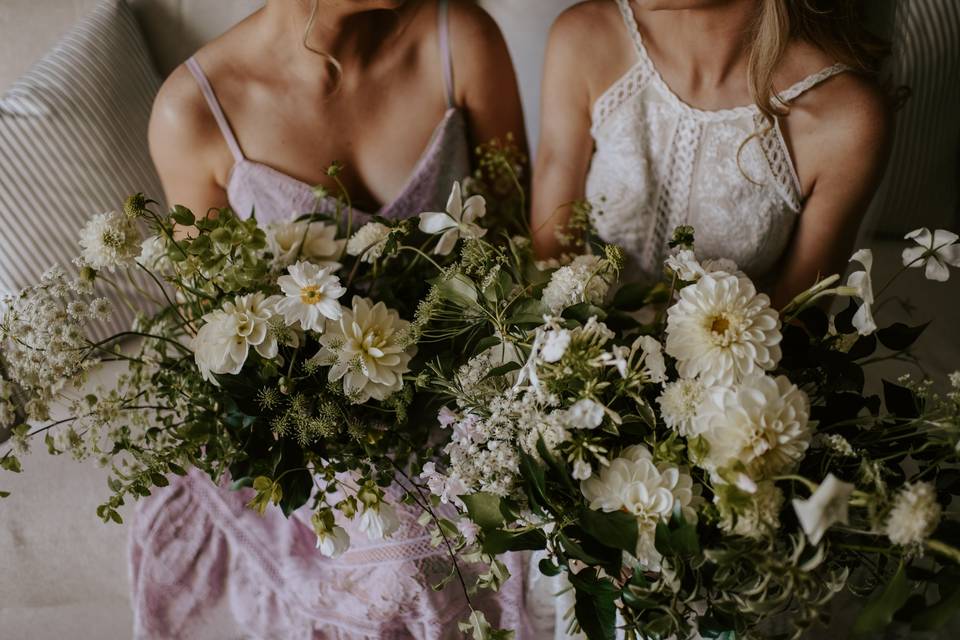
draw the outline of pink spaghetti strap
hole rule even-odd
[[[453,73],[453,63],[449,37],[448,0],[438,0],[438,27],[441,61],[443,68],[443,75],[444,85],[448,107],[451,108],[455,107],[455,97]]]
[[[243,160],[244,156],[237,140],[207,78],[195,57],[190,57],[186,62],[187,67],[195,78],[214,118],[236,162]]]

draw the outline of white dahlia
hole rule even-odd
[[[754,478],[764,478],[791,469],[804,455],[812,436],[809,420],[810,407],[807,395],[783,376],[774,377],[759,374],[749,376],[734,388],[714,387],[707,391],[694,428],[702,434],[709,448],[700,464],[710,470],[720,470],[739,460],[747,467]]]
[[[352,256],[361,256],[363,262],[372,263],[381,257],[392,229],[380,222],[368,222],[355,232],[347,244],[347,253]]]
[[[192,344],[197,365],[204,379],[216,383],[212,374],[239,374],[246,360],[251,346],[262,356],[269,359],[276,357],[278,350],[278,341],[268,325],[276,313],[273,300],[260,292],[239,297],[231,302],[226,302],[221,309],[206,314],[202,319],[203,324],[195,336]]]
[[[934,487],[930,483],[918,482],[905,485],[897,494],[885,525],[885,533],[895,545],[909,545],[922,544],[933,532],[941,520],[942,508],[938,502]]]
[[[696,419],[700,406],[703,401],[706,389],[700,381],[695,379],[679,379],[664,386],[663,392],[657,399],[664,422],[668,428],[676,431],[680,436],[689,437],[699,435],[699,428]]]
[[[542,300],[552,313],[556,314],[568,307],[583,302],[594,304],[601,304],[609,289],[610,283],[605,260],[599,256],[589,255],[579,255],[568,265],[560,268],[552,274],[551,279],[542,295]]]
[[[775,368],[781,356],[781,338],[779,314],[771,308],[768,296],[757,293],[753,285],[748,279],[720,272],[704,275],[695,283],[680,290],[678,302],[668,309],[666,352],[677,359],[678,372],[685,378],[700,377],[707,386],[717,384],[730,385],[750,374]]]
[[[692,480],[689,474],[677,468],[654,464],[651,453],[645,446],[636,445],[627,448],[607,466],[581,483],[581,491],[588,501],[590,508],[606,512],[623,511],[634,515],[638,520],[639,534],[636,556],[643,566],[653,569],[657,568],[661,558],[655,547],[655,533],[657,523],[668,520],[677,509],[691,522],[695,521],[695,514],[691,507],[693,500]]]
[[[332,382],[343,379],[343,392],[356,403],[364,403],[370,399],[383,400],[403,387],[403,374],[408,371],[408,365],[416,350],[415,346],[405,346],[406,334],[410,323],[400,318],[396,311],[388,308],[381,302],[374,305],[369,299],[354,296],[351,309],[342,308],[339,322],[329,322],[325,333],[320,339],[321,348],[312,363],[331,367],[327,378]]]
[[[81,230],[79,243],[83,250],[82,255],[83,262],[94,269],[113,271],[115,267],[128,265],[141,254],[141,237],[134,220],[117,211],[94,215]]]
[[[281,276],[277,282],[286,296],[277,303],[277,311],[283,315],[288,325],[299,324],[304,331],[323,332],[326,320],[339,320],[342,306],[336,301],[347,292],[338,277],[332,274],[333,267],[323,267],[307,262],[298,262],[288,268],[288,275]]]
[[[282,269],[298,261],[306,261],[335,270],[340,267],[338,261],[343,252],[346,241],[336,239],[337,229],[335,225],[325,223],[291,219],[286,221],[271,223],[265,228],[269,250],[273,256],[274,265]]]

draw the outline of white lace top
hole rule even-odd
[[[637,50],[638,62],[597,100],[593,107],[591,132],[596,146],[586,184],[586,197],[593,207],[592,220],[600,239],[622,246],[629,260],[626,272],[632,279],[648,279],[659,276],[666,245],[676,225],[687,224],[694,226],[697,252],[700,258],[724,257],[734,260],[746,273],[762,282],[769,279],[787,245],[802,205],[800,185],[778,123],[770,128],[755,104],[710,112],[690,107],[671,91],[650,61],[628,0],[616,0]],[[824,80],[848,69],[839,63],[810,76],[779,95],[787,103]]]

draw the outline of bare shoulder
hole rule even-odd
[[[616,4],[607,0],[588,0],[574,5],[561,13],[552,26],[549,37],[547,57],[548,74],[552,68],[567,78],[566,82],[580,82],[585,88],[585,95],[591,104],[634,63],[636,55],[628,32]]]
[[[885,165],[892,133],[892,116],[888,98],[870,78],[851,72],[846,72],[837,75],[803,96],[802,106],[812,117],[813,121],[819,123],[814,138],[822,144],[822,148],[831,150],[831,157],[827,163],[832,167],[845,160],[861,168],[862,175],[873,175],[880,172]]]
[[[506,45],[499,26],[490,14],[476,3],[469,0],[457,0],[449,3],[449,22],[451,34],[455,41],[454,52],[459,48],[462,54],[472,56],[493,53],[506,50]]]
[[[892,112],[890,99],[873,78],[855,71],[847,71],[836,74],[798,97],[791,106],[791,111],[801,115],[819,134],[832,140],[832,147],[838,149],[864,150],[882,148],[888,143],[892,127]],[[829,66],[835,62],[825,54],[808,46],[801,57],[806,76]]]

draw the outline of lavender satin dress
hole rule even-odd
[[[138,503],[130,538],[130,570],[135,639],[242,638],[297,640],[382,638],[427,640],[463,637],[456,625],[470,613],[461,588],[455,582],[438,592],[431,588],[451,567],[447,553],[431,546],[427,531],[416,522],[419,511],[397,504],[402,527],[386,541],[371,541],[349,521],[337,522],[351,533],[352,549],[336,559],[326,558],[316,551],[309,510],[303,509],[288,519],[274,506],[263,517],[245,507],[251,496],[249,489],[235,492],[216,485],[196,469]],[[453,181],[468,175],[469,159],[465,120],[452,99],[452,77],[446,23],[446,0],[439,1],[439,35],[449,107],[401,195],[378,213],[386,217],[403,218],[428,210],[442,210]],[[239,215],[249,216],[253,210],[261,221],[287,219],[289,215],[321,210],[330,203],[318,202],[309,186],[271,168],[245,158],[210,85],[195,58],[187,61],[236,160],[227,187],[229,202]],[[493,624],[517,630],[519,639],[528,635],[524,601],[524,561],[518,554],[508,560],[513,576],[499,593],[472,598]]]

